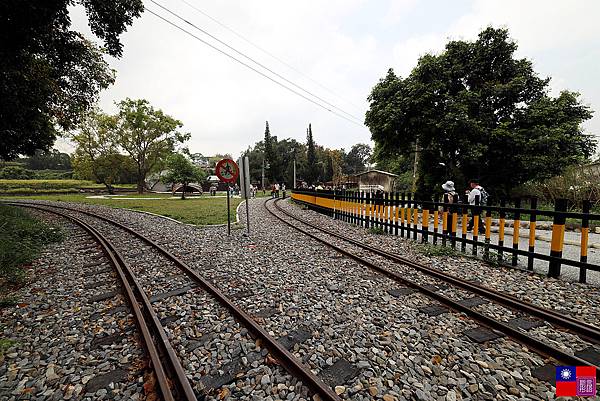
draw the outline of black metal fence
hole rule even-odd
[[[465,254],[469,245],[473,255],[481,254],[484,259],[491,260],[491,251],[496,253],[497,262],[517,266],[520,256],[526,258],[528,270],[533,270],[535,259],[549,261],[548,277],[560,277],[562,264],[579,268],[579,282],[587,282],[587,270],[600,271],[600,266],[587,262],[588,254],[590,222],[600,222],[600,215],[590,213],[590,202],[583,202],[583,212],[567,212],[567,200],[560,199],[555,202],[554,210],[537,210],[537,200],[533,198],[527,200],[528,208],[522,207],[522,199],[515,199],[508,202],[503,200],[496,206],[479,205],[478,196],[474,205],[458,203],[449,203],[445,197],[440,196],[433,200],[422,200],[412,199],[410,194],[390,193],[371,193],[343,191],[317,191],[295,190],[291,193],[294,201],[304,204],[317,211],[347,222],[367,228],[378,229],[385,233],[429,243],[458,248]],[[579,261],[563,257],[566,219],[573,219],[580,223]],[[536,226],[540,216],[552,220],[552,235],[549,254],[536,253]],[[520,230],[522,221],[529,223],[528,249],[519,249]],[[508,217],[513,219],[512,244],[505,244],[505,228]],[[492,217],[497,218],[498,236],[496,243],[491,242]],[[472,234],[469,239],[468,228],[472,228]]]

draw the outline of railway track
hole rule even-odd
[[[380,273],[405,286],[416,290],[455,311],[464,313],[481,325],[511,338],[544,356],[566,365],[588,365],[595,366],[598,377],[600,377],[600,363],[595,360],[591,360],[564,351],[526,333],[526,329],[513,326],[478,311],[464,302],[442,294],[440,290],[415,279],[417,275],[429,278],[429,282],[434,278],[436,283],[442,282],[469,294],[473,294],[510,309],[529,321],[546,322],[576,336],[587,343],[596,344],[600,343],[600,328],[548,309],[542,308],[512,296],[443,272],[379,248],[364,244],[354,239],[321,227],[298,217],[284,210],[277,204],[280,200],[266,202],[265,207],[270,214],[294,229],[314,239],[365,266]],[[411,268],[411,276],[393,271],[372,260],[382,258],[389,262]],[[275,209],[270,208],[271,203]]]
[[[162,294],[149,295],[153,289],[140,283],[139,275],[148,267],[137,267],[126,259],[115,245],[116,241],[124,242],[123,236],[133,237],[139,242],[138,249],[144,250],[144,246],[163,257],[162,264],[174,266],[189,279],[190,283],[203,289],[223,307],[256,338],[260,340],[283,368],[305,385],[322,400],[337,401],[342,400],[334,391],[276,340],[247,313],[239,307],[218,288],[161,245],[138,232],[116,221],[94,213],[68,207],[21,202],[11,203],[11,205],[31,208],[55,214],[71,220],[85,229],[98,243],[116,268],[144,339],[145,344],[158,380],[161,395],[164,400],[196,400],[197,397],[177,355],[167,337],[166,331],[150,300],[160,298]],[[118,231],[115,235],[116,239],[112,241],[96,227],[100,224],[110,225],[109,231]]]

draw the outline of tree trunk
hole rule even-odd
[[[142,194],[144,193],[145,185],[145,181],[143,177],[144,176],[138,175],[137,186],[137,190],[138,194]]]
[[[104,184],[106,187],[109,195],[113,195],[114,193],[114,189],[112,185],[107,183],[104,183]]]
[[[186,185],[187,184],[183,183],[182,192],[181,199],[184,200],[185,198],[185,193]]]

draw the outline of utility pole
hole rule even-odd
[[[415,143],[415,154],[413,170],[413,172],[412,193],[415,193],[416,191],[417,170],[418,162],[418,138]]]
[[[296,189],[296,159],[294,159],[293,162],[293,180],[294,180],[292,188],[295,189]]]
[[[264,157],[263,156],[262,167],[262,189],[264,193],[265,188],[264,183],[264,179],[265,161]]]

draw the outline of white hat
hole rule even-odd
[[[455,191],[454,184],[454,182],[452,181],[448,181],[443,184],[442,183],[442,187],[445,191],[449,192],[451,192]]]

